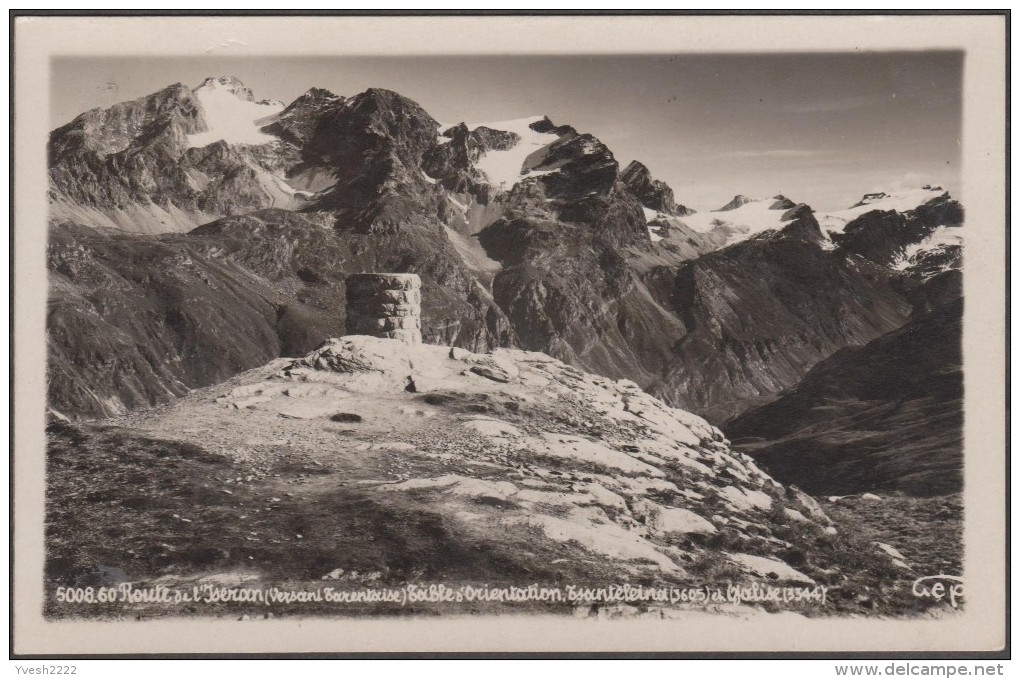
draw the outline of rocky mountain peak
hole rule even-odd
[[[634,160],[620,173],[620,179],[639,200],[644,207],[670,216],[679,217],[689,216],[695,214],[695,210],[684,205],[676,203],[673,190],[667,183],[653,178],[647,167],[639,161]]]
[[[620,179],[637,197],[644,207],[676,216],[682,216],[690,213],[686,207],[681,212],[676,205],[673,190],[664,182],[654,179],[646,166],[635,159],[621,172]]]
[[[555,125],[548,116],[543,116],[528,125],[535,132],[546,133],[554,133],[562,135],[577,131],[571,125]]]
[[[345,97],[335,94],[328,90],[320,88],[311,88],[297,98],[283,109],[281,117],[285,115],[296,115],[302,113],[306,113],[310,111],[319,112],[329,107],[341,104],[345,101]]]
[[[624,169],[621,173],[621,179],[628,183],[636,179],[648,179],[651,177],[651,173],[644,164],[637,160],[632,160]]]
[[[942,239],[931,240],[936,232],[959,226],[965,220],[962,206],[945,191],[928,188],[882,198],[857,208],[860,213],[851,219],[841,231],[832,234],[832,241],[844,248],[882,265],[895,265],[930,245],[937,245]]]
[[[772,197],[773,202],[769,209],[778,210],[788,210],[797,207],[797,203],[791,200],[782,194],[778,194]]]
[[[807,204],[801,203],[790,208],[782,215],[782,220],[789,223],[780,230],[780,235],[789,238],[794,238],[811,242],[821,242],[825,239],[820,226],[814,215],[814,211]],[[788,198],[784,201],[792,203]],[[776,198],[783,198],[781,195]]]
[[[296,99],[295,102],[308,99],[315,100],[322,100],[341,99],[342,97],[325,88],[312,87]]]
[[[398,112],[416,116],[426,121],[439,125],[418,103],[394,91],[382,88],[370,88],[351,98],[350,102],[352,109],[365,111]]]
[[[930,200],[919,205],[911,211],[915,216],[920,216],[928,222],[944,225],[952,225],[961,224],[964,218],[962,205],[947,192],[943,192]],[[937,187],[934,191],[940,191],[942,187]]]
[[[948,192],[943,187],[926,184],[921,187],[891,192],[880,191],[864,194],[860,200],[847,209],[851,209],[874,205],[876,209],[891,209],[902,212],[913,208],[942,195],[948,196]]]
[[[49,136],[49,152],[51,165],[60,162],[63,157],[83,152],[93,152],[103,156],[119,152],[144,138],[149,138],[169,126],[178,125],[184,134],[199,128],[199,104],[191,89],[179,82],[148,95],[131,101],[119,103],[107,109],[92,109],[80,115],[65,125],[52,131]]]
[[[759,201],[757,199],[748,197],[738,193],[734,198],[725,205],[715,211],[717,212],[721,212],[733,210],[741,207],[746,204]]]
[[[267,122],[263,130],[287,141],[297,147],[303,148],[311,141],[323,119],[331,112],[343,106],[346,99],[327,90],[319,88],[311,88],[288,105],[277,115]]]
[[[880,192],[865,193],[858,202],[850,207],[857,207],[869,204],[885,198],[889,197],[889,194],[879,191]]]
[[[217,76],[215,77],[208,77],[194,90],[197,92],[204,90],[224,90],[232,94],[243,101],[255,102],[253,91],[240,80],[234,76]]]
[[[393,91],[379,88],[371,88],[345,101],[342,109],[337,109],[335,114],[327,117],[328,124],[339,126],[336,130],[323,129],[323,136],[338,141],[342,133],[349,138],[344,144],[358,146],[378,144],[399,147],[412,146],[418,159],[425,149],[435,144],[439,123],[416,102]],[[364,135],[375,137],[378,141],[368,141]]]

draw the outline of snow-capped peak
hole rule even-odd
[[[768,198],[751,198],[738,194],[729,203],[715,211],[696,213],[682,217],[682,222],[693,230],[704,233],[718,230],[727,234],[726,246],[747,239],[766,231],[780,229],[794,217],[787,217],[791,207],[796,207],[795,203],[781,194]]]
[[[540,134],[531,129],[531,125],[539,122],[545,119],[545,116],[530,116],[522,118],[495,122],[471,123],[463,123],[469,131],[473,131],[478,128],[482,127],[496,130],[513,132],[523,137],[530,134]],[[457,126],[454,124],[445,124],[440,126],[439,133],[442,134],[451,128]]]
[[[264,144],[276,141],[275,137],[260,131],[263,119],[283,111],[284,106],[281,102],[269,101],[255,102],[251,91],[239,80],[231,76],[207,78],[194,92],[202,110],[207,131],[188,136],[189,147],[202,147],[220,140],[233,144]]]
[[[865,194],[859,201],[847,209],[830,212],[820,216],[819,221],[824,232],[834,232],[841,233],[847,224],[854,219],[868,212],[875,210],[907,212],[947,193],[943,187],[926,184],[923,187],[890,193],[879,191]]]
[[[764,199],[756,198],[751,198],[741,194],[736,194],[732,200],[722,207],[717,209],[716,212],[722,212],[737,209],[749,203],[755,202],[759,202]]]
[[[937,196],[942,195],[946,191],[940,186],[932,186],[927,184],[920,188],[892,193],[887,193],[883,191],[865,194],[862,199],[847,209],[855,209],[866,206],[870,209],[891,209],[902,211],[913,209]]]
[[[218,76],[216,77],[207,77],[198,88],[195,89],[196,93],[202,90],[225,90],[231,93],[237,97],[246,101],[254,101],[254,96],[252,90],[236,77],[232,76]]]

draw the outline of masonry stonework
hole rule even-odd
[[[351,274],[346,280],[347,308],[346,330],[348,335],[367,335],[384,338],[396,339],[415,344],[422,342],[420,313],[421,297],[421,282],[418,274],[378,273]]]

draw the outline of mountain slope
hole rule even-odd
[[[67,416],[105,417],[167,401],[193,388],[211,385],[282,355],[302,355],[319,344],[323,338],[343,331],[346,275],[362,271],[413,268],[425,278],[424,336],[478,350],[515,343],[512,328],[481,286],[467,273],[446,233],[409,231],[384,237],[342,237],[332,227],[332,215],[268,210],[214,222],[186,234],[168,234],[160,237],[107,233],[65,223],[52,226],[47,254],[50,276],[47,332],[49,352],[49,408]]]
[[[938,495],[960,491],[962,483],[962,409],[963,389],[961,356],[962,302],[959,298],[920,315],[909,323],[859,348],[843,349],[816,366],[796,386],[771,403],[737,417],[724,427],[739,449],[750,454],[778,477],[816,494],[844,494],[877,490],[898,490],[917,495]]]
[[[279,355],[283,349],[276,325],[287,298],[263,279],[228,260],[207,258],[185,242],[144,237],[103,235],[84,227],[64,225],[51,229],[48,253],[50,280],[47,323],[49,408],[68,416],[105,417],[181,396],[191,387],[214,383]],[[335,317],[308,309],[309,325],[317,324],[324,333],[336,328]]]
[[[674,405],[689,409],[722,422],[796,383],[813,365],[848,345],[860,345],[903,324],[911,309],[902,291],[899,274],[854,255],[821,247],[818,226],[809,210],[801,210],[782,232],[765,234],[684,263],[674,271],[667,269],[655,273],[657,294],[666,307],[673,309],[683,324],[661,380],[652,386],[652,392]]]
[[[303,359],[275,361],[156,409],[90,425],[51,424],[48,449],[47,588],[125,583],[183,588],[236,585],[304,591],[329,586],[335,591],[384,588],[536,585],[561,589],[574,582],[594,587],[625,582],[651,587],[697,587],[726,580],[830,588],[827,603],[809,602],[801,610],[818,615],[855,612],[880,604],[883,611],[903,613],[917,607],[902,585],[912,576],[874,546],[839,532],[809,496],[773,481],[743,455],[731,452],[719,431],[698,417],[666,407],[628,382],[615,382],[576,370],[541,354],[510,350],[477,355],[445,347],[353,336],[330,340]],[[204,615],[211,611],[198,601],[192,606],[60,604],[50,598],[46,609],[51,616]],[[343,614],[504,612],[522,609],[484,602],[439,605],[412,602],[342,608]],[[337,615],[337,603],[273,606],[269,613]],[[546,612],[588,614],[595,601],[528,603]],[[640,610],[680,612],[693,607],[682,603],[642,602]],[[264,603],[225,610],[267,612]],[[874,597],[863,603],[854,595],[866,586]]]
[[[884,210],[869,211],[849,222],[841,233],[832,233],[832,240],[846,250],[857,253],[877,263],[905,268],[921,254],[944,245],[960,245],[962,232],[963,210],[959,203],[950,197],[948,193],[944,193],[908,211]]]
[[[233,78],[210,78],[193,91],[179,83],[151,95],[104,110],[91,110],[50,134],[49,151],[51,218],[135,232],[150,233],[185,230],[219,217],[289,202],[286,183],[281,188],[283,169],[298,160],[294,148],[259,134],[254,126],[238,135],[230,133],[230,113],[225,121],[215,106],[206,111],[210,96],[222,106],[223,96],[237,104],[262,108],[258,113],[271,114],[277,107],[244,100],[252,94]],[[226,136],[248,143],[236,144],[223,140],[224,133],[213,129],[207,121],[227,127]]]

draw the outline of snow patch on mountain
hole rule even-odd
[[[649,236],[652,242],[659,242],[665,239],[660,234],[662,226],[661,222],[663,219],[662,215],[655,210],[642,206],[647,226]],[[654,222],[659,222],[661,223],[652,223]]]
[[[962,247],[964,236],[962,226],[943,225],[937,227],[929,236],[920,242],[907,245],[902,255],[893,264],[893,268],[897,270],[906,270],[916,263],[922,255],[934,251],[954,247]],[[947,264],[946,268],[952,268]]]
[[[498,122],[466,124],[470,131],[480,127],[515,133],[520,137],[520,141],[508,150],[489,150],[476,162],[476,167],[486,175],[493,186],[507,190],[525,177],[547,175],[554,170],[537,171],[530,169],[539,165],[538,161],[527,163],[529,157],[558,139],[559,135],[553,132],[538,132],[531,128],[532,124],[542,121],[544,116],[530,117]]]
[[[194,91],[202,109],[207,131],[188,136],[189,147],[203,147],[220,140],[233,144],[243,144],[256,145],[277,141],[276,137],[261,131],[260,127],[265,123],[264,119],[279,114],[285,108],[281,102],[258,102],[246,101],[238,97],[231,87],[214,79],[209,79]]]
[[[785,208],[775,208],[778,197],[756,199],[739,196],[722,208],[716,211],[695,213],[681,218],[682,223],[698,233],[708,233],[718,230],[725,230],[729,232],[724,247],[747,239],[770,230],[781,229],[789,219],[784,220],[784,216],[789,210]]]
[[[849,222],[866,213],[875,210],[905,212],[912,210],[946,193],[943,187],[926,185],[921,188],[891,193],[880,192],[865,194],[860,201],[847,209],[826,213],[818,216],[818,221],[824,233],[831,232],[842,233]]]
[[[286,180],[275,175],[272,175],[272,179],[276,182],[278,188],[286,194],[294,197],[307,199],[314,196],[314,192],[298,189],[290,185]]]

